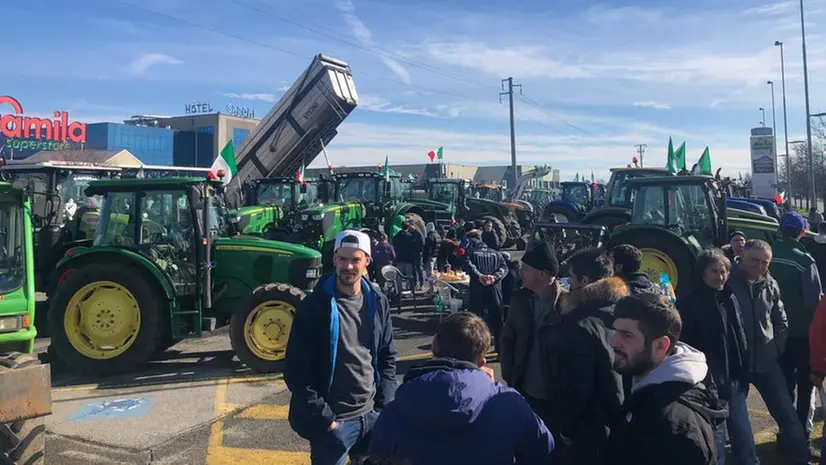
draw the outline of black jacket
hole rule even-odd
[[[425,259],[437,258],[439,253],[439,248],[441,244],[441,238],[439,234],[434,231],[430,231],[427,235],[425,239],[423,248],[422,255]]]
[[[424,242],[422,234],[415,230],[400,230],[393,239],[392,244],[396,253],[396,263],[417,263],[421,261]]]
[[[623,386],[621,377],[613,370],[614,354],[609,342],[609,334],[613,327],[613,307],[616,302],[629,294],[628,286],[618,276],[600,280],[564,295],[559,299],[558,306],[562,322],[551,327],[545,337],[546,359],[549,364],[548,376],[549,428],[557,439],[559,463],[585,465],[601,463],[607,439],[610,422],[620,409],[623,399]]]
[[[499,238],[495,231],[483,231],[481,235],[482,241],[486,244],[492,249],[499,250]]]
[[[292,393],[289,411],[289,421],[294,431],[307,440],[311,440],[327,430],[334,419],[334,414],[325,399],[330,387],[338,342],[338,312],[334,298],[336,276],[332,274],[322,277],[312,294],[306,297],[295,314],[287,347],[284,377],[287,387]],[[385,296],[370,285],[369,281],[363,278],[361,288],[372,315],[371,321],[373,340],[371,351],[376,384],[375,409],[380,410],[393,399],[396,387],[396,352],[388,301]]]
[[[716,393],[700,382],[708,374],[702,353],[681,343],[677,352],[637,383],[612,424],[608,449],[603,464],[608,465],[717,465],[714,429],[722,424],[726,414],[725,410],[719,408]],[[674,365],[683,365],[677,369]]]
[[[654,284],[650,279],[647,274],[640,272],[634,272],[636,273],[619,274],[618,276],[622,278],[628,286],[631,294],[635,295],[643,293],[653,293],[660,294],[662,291],[659,286]]]
[[[740,308],[736,298],[728,286],[719,291],[700,283],[695,285],[691,293],[681,297],[677,304],[682,320],[681,341],[705,353],[711,378],[715,385],[721,398],[730,399],[732,382],[739,382],[741,388],[745,389],[748,385],[747,378],[747,343]]]

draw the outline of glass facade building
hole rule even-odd
[[[251,131],[249,129],[241,128],[235,127],[237,128],[233,128],[233,146],[236,151],[247,139],[250,135]]]
[[[199,131],[175,131],[174,140],[174,156],[173,161],[175,166],[199,167],[210,168],[214,159],[216,150],[214,144],[214,138],[212,134]]]
[[[116,123],[96,123],[87,125],[87,148],[99,150],[127,150],[145,164],[152,165],[173,165],[174,135],[175,131],[163,128],[139,126]]]

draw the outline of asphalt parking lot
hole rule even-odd
[[[66,465],[110,464],[205,464],[209,465],[238,464],[309,464],[309,448],[307,443],[290,430],[287,420],[289,394],[279,373],[263,376],[250,372],[234,358],[226,331],[220,330],[203,338],[182,341],[138,372],[98,379],[82,377],[53,366],[53,414],[47,418],[47,463]],[[421,300],[418,311],[409,306],[394,316],[399,362],[399,381],[410,367],[429,357],[430,341],[440,317]],[[776,454],[775,437],[777,429],[758,394],[752,388],[749,399],[749,410],[761,461],[765,465],[786,463]],[[818,411],[816,431],[813,435],[813,445],[821,437],[822,417]],[[45,352],[49,339],[39,339],[37,343],[38,352]],[[499,364],[494,358],[490,365],[499,376]]]

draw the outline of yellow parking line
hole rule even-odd
[[[310,465],[310,454],[306,452],[282,451],[259,449],[246,449],[240,448],[220,447],[215,454],[209,454],[207,461],[207,465],[236,465],[240,464],[249,465]]]
[[[259,404],[244,410],[235,416],[238,418],[264,420],[284,420],[288,418],[289,406],[285,405]]]

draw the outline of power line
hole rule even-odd
[[[375,45],[367,45],[353,41],[348,38],[343,38],[342,34],[334,30],[311,23],[304,23],[291,19],[283,14],[279,15],[267,10],[278,10],[269,4],[267,9],[258,8],[254,6],[244,3],[238,0],[227,0],[230,2],[284,22],[332,39],[342,43],[377,55],[386,58],[395,60],[411,66],[416,67],[460,81],[485,88],[491,88],[491,85],[474,79],[469,78],[405,56],[382,47]]]
[[[313,57],[300,54],[283,48],[228,32],[215,27],[199,23],[122,0],[112,0],[117,3],[149,13],[169,20],[181,22],[190,26],[228,37],[244,42],[291,56],[312,61]],[[434,93],[462,99],[486,103],[493,103],[490,100],[418,85],[357,69],[351,69],[354,73]],[[384,54],[378,54],[385,57],[402,61],[415,67],[419,67],[444,76],[480,86],[490,87],[479,81],[462,77],[429,65],[419,63],[406,57],[398,58]],[[576,126],[544,109],[541,105],[525,97],[520,95],[521,99],[530,106],[574,129],[593,137],[597,136]],[[313,31],[313,28],[288,19],[282,18],[234,0],[229,1],[309,30]],[[560,135],[578,138],[577,136],[563,133],[534,118],[522,116]],[[378,53],[362,46],[330,35],[318,32],[326,36],[372,53]],[[390,54],[395,54],[379,47],[374,47]]]

